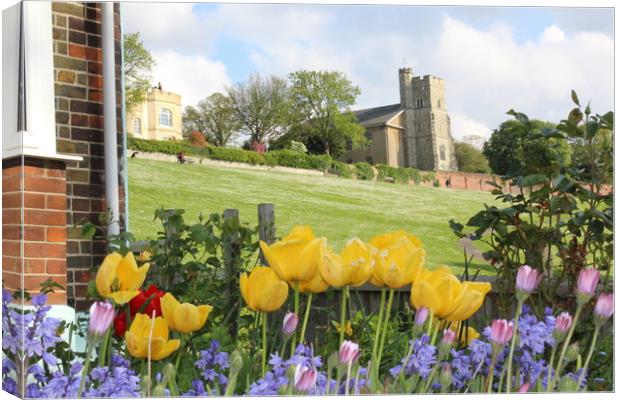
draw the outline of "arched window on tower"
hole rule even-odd
[[[162,108],[160,111],[159,120],[159,122],[161,126],[172,127],[172,114],[171,110],[166,108]]]
[[[445,156],[445,147],[442,143],[442,145],[440,145],[440,159],[441,161],[445,161],[446,157]]]

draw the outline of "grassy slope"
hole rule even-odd
[[[336,249],[340,249],[349,237],[356,236],[366,241],[377,234],[396,229],[405,229],[419,236],[427,249],[427,265],[445,264],[453,266],[456,273],[463,264],[463,253],[447,222],[452,218],[464,223],[486,203],[494,202],[489,193],[360,181],[331,177],[318,177],[286,173],[216,167],[178,165],[169,162],[129,159],[130,229],[138,239],[153,237],[160,228],[153,220],[153,212],[157,207],[186,209],[185,219],[189,222],[196,221],[200,212],[207,214],[221,211],[226,208],[239,208],[241,220],[255,226],[257,222],[256,204],[271,203],[275,204],[277,235],[282,236],[295,224],[311,225],[318,236],[326,236]]]

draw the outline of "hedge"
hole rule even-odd
[[[128,136],[127,143],[129,149],[145,152],[156,152],[175,155],[182,151],[187,155],[190,155],[223,161],[245,163],[253,165],[261,165],[278,166],[325,171],[346,178],[353,178],[353,169],[358,180],[375,180],[375,168],[377,172],[377,180],[384,181],[387,177],[392,178],[395,182],[406,183],[412,181],[417,185],[421,182],[432,182],[437,185],[435,173],[431,171],[422,173],[414,168],[402,168],[379,164],[374,167],[368,163],[364,162],[355,163],[354,168],[342,162],[333,159],[328,155],[312,155],[288,149],[270,151],[262,154],[253,151],[235,148],[218,147],[210,145],[203,147],[196,147],[185,141],[160,141],[140,139]]]
[[[359,162],[355,164],[355,172],[357,179],[364,180],[374,180],[374,169],[369,163],[363,162]]]

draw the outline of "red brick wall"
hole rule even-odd
[[[12,291],[24,288],[31,293],[38,292],[43,282],[50,278],[65,288],[67,284],[66,263],[66,172],[64,162],[27,158],[22,166],[20,157],[3,161],[3,238],[2,242],[3,266],[3,283],[6,288]],[[49,298],[52,304],[66,304],[67,296],[65,290],[56,290]],[[23,204],[23,222],[21,211]]]
[[[69,304],[83,310],[88,305],[85,299],[88,281],[105,255],[105,243],[102,239],[90,240],[80,237],[80,229],[74,226],[87,221],[97,223],[99,214],[106,211],[104,172],[103,117],[102,91],[101,5],[96,3],[53,2],[52,7],[53,21],[57,151],[63,153],[82,156],[84,161],[67,163],[67,224],[69,237],[67,243],[67,268]],[[124,188],[122,168],[124,160],[121,113],[121,61],[119,11],[118,2],[115,6],[116,69],[118,149],[119,159],[119,189],[121,196],[121,230],[124,225]]]

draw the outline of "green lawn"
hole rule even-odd
[[[317,236],[325,236],[336,249],[340,249],[348,238],[356,236],[366,241],[378,234],[392,230],[405,229],[420,237],[427,249],[427,265],[448,264],[457,272],[463,267],[463,253],[447,222],[452,218],[463,223],[486,203],[493,203],[493,196],[488,193],[352,180],[334,177],[319,177],[277,172],[196,165],[190,166],[168,162],[129,158],[129,214],[130,230],[138,240],[154,237],[160,227],[153,219],[153,212],[157,207],[186,209],[185,217],[188,222],[196,221],[200,212],[207,214],[222,211],[226,208],[239,208],[241,221],[249,222],[254,227],[257,222],[257,205],[261,203],[273,203],[275,207],[277,235],[282,236],[295,224],[306,224],[312,226]]]

